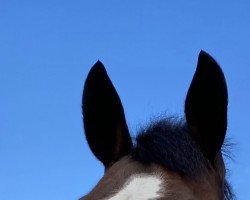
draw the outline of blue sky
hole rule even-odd
[[[229,176],[239,200],[249,199],[250,195],[248,179],[250,178],[250,144],[249,107],[250,63],[249,51],[250,41],[250,5],[249,1],[166,1],[162,0],[156,1],[113,1],[60,1],[56,0],[32,1],[0,0],[0,89],[1,93],[0,138],[0,200],[16,199],[31,200],[58,199],[63,200],[76,199],[90,190],[97,182],[103,174],[103,167],[91,153],[84,139],[81,115],[81,95],[84,81],[91,66],[99,59],[105,64],[108,72],[122,100],[130,130],[134,135],[139,126],[159,113],[176,114],[182,116],[185,95],[195,70],[198,54],[201,48],[210,53],[222,66],[227,80],[229,93],[229,118],[228,135],[235,144],[232,153],[234,161],[227,161],[230,170]]]

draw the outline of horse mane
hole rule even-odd
[[[193,141],[189,135],[189,131],[186,123],[184,119],[180,119],[175,117],[169,117],[165,118],[159,118],[148,124],[147,126],[140,129],[135,139],[135,143],[132,152],[132,158],[136,160],[145,164],[150,164],[154,163],[158,164],[183,176],[190,177],[194,178],[198,176],[202,170],[207,168],[208,164],[208,160],[204,156],[200,150],[197,144]],[[228,181],[225,180],[224,192],[225,196],[225,200],[231,200],[235,199],[235,198],[230,185]]]

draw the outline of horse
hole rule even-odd
[[[91,69],[85,81],[82,99],[82,114],[86,140],[93,154],[104,165],[105,171],[104,175],[95,187],[86,195],[79,200],[231,200],[235,198],[226,177],[226,170],[222,153],[227,127],[227,115],[228,97],[227,86],[223,71],[213,57],[201,49],[199,54],[197,67],[187,93],[184,106],[184,117],[180,118],[170,117],[164,117],[155,120],[140,130],[134,140],[132,141],[126,121],[123,106],[116,90],[110,79],[104,65],[98,60]]]

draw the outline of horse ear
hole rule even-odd
[[[187,124],[189,128],[190,132],[190,136],[197,142],[201,149],[204,155],[213,163],[214,160],[218,152],[219,152],[224,141],[225,136],[227,127],[227,108],[228,98],[226,82],[222,70],[216,62],[210,55],[203,51],[201,51],[199,55],[197,68],[192,81],[189,89],[187,95],[185,103],[185,112]]]
[[[126,122],[123,108],[119,97],[111,81],[108,76],[106,71],[102,63],[99,60],[92,68],[89,73],[85,82],[83,94],[82,99],[82,107],[83,119],[85,131],[85,135],[88,143],[92,151],[97,158],[103,163],[106,168],[116,161],[122,156],[127,154],[131,150],[132,146],[132,140],[131,140]]]

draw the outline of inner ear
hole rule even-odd
[[[224,141],[225,136],[227,127],[227,104],[228,98],[226,82],[223,73],[221,69],[217,63],[210,55],[203,51],[201,51],[199,55],[197,68],[192,81],[189,89],[187,95],[185,103],[185,111],[186,119],[188,126],[190,130],[190,135],[199,145],[202,151],[207,158],[212,162],[213,162],[218,152],[219,152]]]
[[[102,63],[99,60],[91,69],[85,82],[82,100],[82,107],[83,119],[85,131],[86,138],[89,145],[92,151],[97,158],[103,163],[106,168],[111,164],[118,160],[121,157],[129,153],[132,147],[132,140],[131,140],[126,122],[123,107],[121,101],[111,81],[108,76],[106,71]]]

